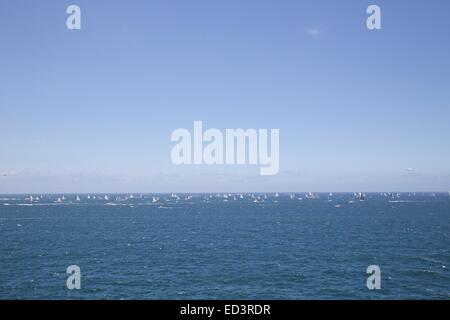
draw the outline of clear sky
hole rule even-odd
[[[450,1],[314,0],[179,0],[43,1],[1,0],[0,8],[0,193],[57,192],[330,191],[450,190]],[[177,128],[192,128],[194,120],[202,120],[207,128],[280,128],[280,174],[272,177],[259,177],[259,166],[175,166],[170,159],[170,133]],[[369,4],[378,4],[382,11],[382,30],[370,31],[366,28],[366,9]],[[82,13],[82,30],[66,29],[66,7],[71,4],[80,5]]]

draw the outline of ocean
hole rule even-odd
[[[290,193],[272,194],[130,194],[31,195],[0,195],[0,299],[450,299],[450,195],[446,193],[367,193],[363,202],[353,193],[318,194]],[[368,290],[366,268],[375,264],[381,269],[381,290]],[[66,268],[71,265],[79,266],[81,273],[81,290],[68,290]]]

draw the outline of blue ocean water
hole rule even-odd
[[[425,193],[409,194],[366,194],[365,202],[351,194],[318,194],[307,197],[302,193],[292,194],[213,194],[106,195],[78,195],[55,195],[26,195],[0,195],[0,299],[450,299],[450,195]],[[77,264],[81,269],[81,290],[67,290],[66,285],[66,267]],[[381,290],[368,290],[366,269],[370,264],[381,267]]]

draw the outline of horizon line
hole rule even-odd
[[[387,191],[366,191],[362,190],[354,191],[336,191],[328,190],[326,191],[224,191],[210,192],[212,191],[204,192],[198,191],[194,192],[178,191],[152,192],[22,192],[4,193],[0,193],[0,195],[31,195],[35,194],[40,195],[85,195],[97,195],[101,194],[103,195],[136,194],[143,195],[166,194],[189,194],[193,195],[198,194],[258,194],[264,193],[283,194],[308,193],[327,193],[344,194],[349,193],[362,192],[367,194],[382,193],[446,193],[450,194],[450,191],[435,191],[398,191],[393,190]]]

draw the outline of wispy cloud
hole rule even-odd
[[[315,37],[319,36],[322,32],[321,30],[314,28],[308,28],[306,31],[306,33],[308,36]]]

